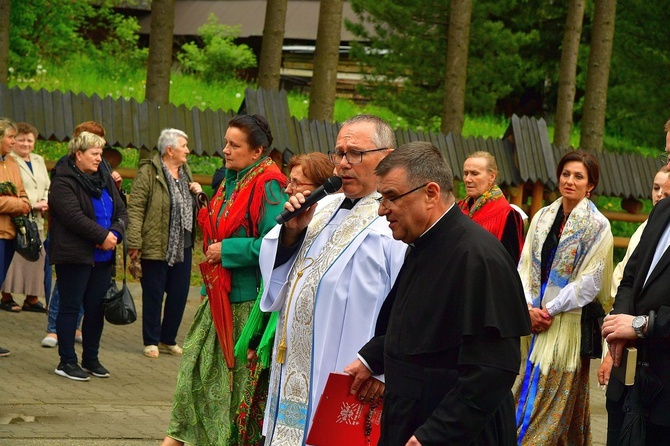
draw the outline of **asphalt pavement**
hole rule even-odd
[[[173,395],[180,358],[163,353],[156,360],[142,356],[141,313],[141,289],[138,283],[129,283],[138,311],[138,321],[128,326],[114,326],[106,323],[102,338],[99,359],[110,372],[110,378],[102,379],[93,377],[87,382],[78,382],[58,376],[53,372],[59,361],[57,348],[42,348],[39,343],[45,334],[46,318],[44,314],[25,312],[14,314],[0,310],[0,346],[11,350],[11,356],[0,358],[0,446],[159,446],[169,422]],[[606,412],[604,406],[604,392],[598,387],[595,377],[598,361],[593,361],[591,367],[591,420],[594,446],[605,446]],[[178,341],[181,346],[199,303],[199,287],[191,287]],[[21,305],[24,296],[15,295],[15,300]],[[77,344],[77,353],[81,356],[81,346]]]

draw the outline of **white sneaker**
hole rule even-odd
[[[58,344],[57,338],[52,337],[47,335],[41,342],[41,346],[47,348],[55,348]]]

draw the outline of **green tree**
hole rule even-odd
[[[576,92],[576,75],[579,56],[579,46],[581,37],[585,6],[585,0],[570,0],[569,2],[562,45],[559,71],[557,101],[555,119],[554,144],[559,147],[570,147],[570,134],[573,123],[573,111]]]
[[[151,30],[149,48],[149,58],[147,67],[145,99],[161,104],[169,104],[170,77],[172,62],[172,54],[174,19],[174,0],[153,0],[151,11]]]
[[[662,129],[665,122],[670,116],[670,108],[667,103],[670,93],[670,54],[668,50],[667,12],[670,7],[670,1],[666,0],[651,2],[640,0],[627,0],[617,4],[616,32],[614,43],[607,100],[607,133],[619,136],[625,136],[632,144],[617,148],[627,150],[635,150],[635,146],[644,145],[663,149],[665,142],[665,135]]]
[[[344,0],[321,0],[320,7],[316,45],[313,67],[313,73],[308,114],[308,120],[332,120],[336,93],[337,79],[337,70],[339,59],[339,49],[341,33],[343,9]]]
[[[279,89],[283,42],[284,38],[287,7],[287,0],[267,0],[261,54],[259,63],[258,84],[259,88],[272,89]]]
[[[410,124],[437,128],[443,103],[449,17],[450,3],[439,0],[351,0],[351,6],[371,31],[361,24],[347,23],[348,29],[370,43],[369,47],[353,43],[352,55],[371,71],[366,79],[371,88],[367,92],[375,101],[385,104],[396,113],[407,118]],[[543,42],[537,17],[531,21],[531,13],[548,9],[540,0],[528,1],[509,1],[481,0],[473,3],[467,69],[467,87],[465,93],[465,109],[467,113],[488,114],[493,112],[499,99],[514,93],[519,93],[530,87],[543,86],[547,74],[538,57]]]
[[[602,151],[604,134],[608,86],[616,13],[616,0],[595,0],[595,6],[585,93],[584,106],[584,113],[582,121],[580,140],[580,147],[598,151]]]
[[[185,71],[193,73],[209,82],[214,82],[218,80],[226,80],[234,77],[239,70],[256,66],[256,58],[251,49],[246,44],[237,45],[233,42],[239,34],[239,26],[231,26],[220,24],[218,19],[214,14],[210,14],[206,23],[198,28],[198,34],[202,42],[202,47],[193,41],[182,46],[182,52],[177,56]]]
[[[8,79],[9,58],[10,36],[10,16],[11,0],[0,0],[0,83],[6,84]]]
[[[95,10],[88,2],[65,0],[12,0],[10,15],[10,46],[9,63],[16,73],[33,73],[40,60],[47,60],[60,61],[66,60],[78,52],[84,52],[88,48],[88,43],[79,32],[86,25],[90,25],[89,21],[95,14]]]
[[[441,124],[441,131],[446,134],[452,132],[457,134],[461,133],[464,121],[466,81],[468,56],[468,51],[472,5],[472,0],[452,0],[451,13],[449,26],[446,67],[446,73]]]

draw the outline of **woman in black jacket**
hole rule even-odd
[[[110,284],[116,245],[121,242],[128,219],[126,209],[107,169],[100,169],[104,140],[98,136],[88,132],[83,132],[69,142],[69,156],[66,161],[58,164],[54,169],[49,196],[51,218],[49,255],[51,264],[55,265],[58,280],[57,285],[61,300],[56,325],[59,343],[60,364],[55,370],[56,374],[75,380],[86,381],[90,379],[88,373],[101,378],[109,377],[109,371],[99,363],[98,352],[104,321],[102,303],[104,295]],[[78,314],[83,302],[84,307],[83,336],[83,354],[80,368],[74,348],[74,340]]]

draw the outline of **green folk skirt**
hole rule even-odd
[[[226,446],[230,435],[232,423],[235,418],[238,407],[242,399],[248,375],[245,364],[237,360],[233,373],[233,384],[231,393],[229,371],[215,330],[208,298],[205,299],[196,312],[192,326],[185,339],[174,398],[170,424],[167,431],[167,435],[186,444],[199,445]],[[232,304],[234,329],[233,336],[235,343],[247,320],[254,301]]]

